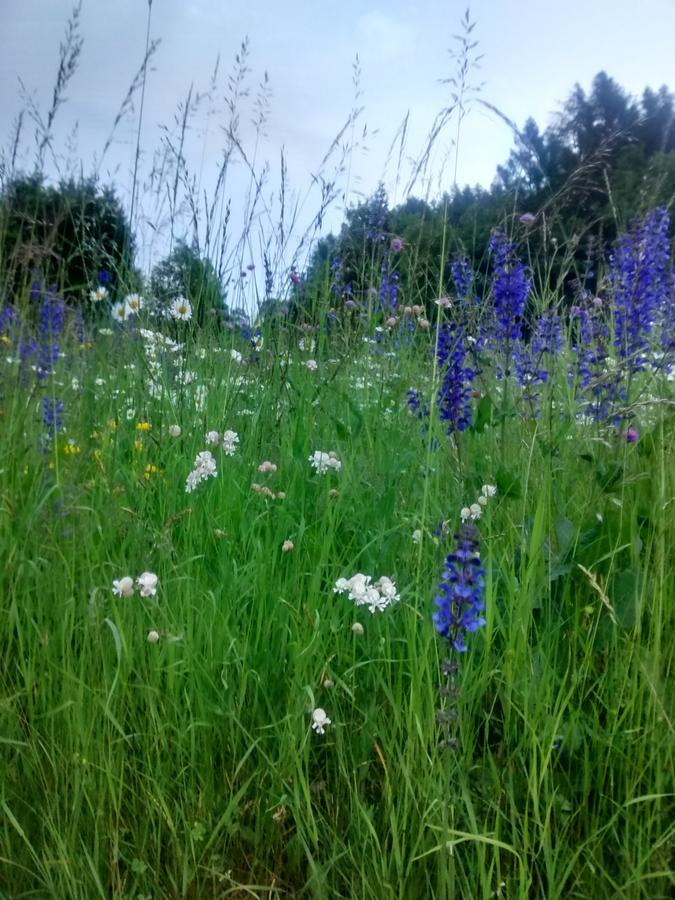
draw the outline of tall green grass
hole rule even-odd
[[[498,417],[479,423],[455,445],[438,430],[430,444],[404,406],[408,386],[430,390],[430,340],[424,332],[401,344],[386,334],[380,343],[343,342],[340,333],[318,334],[318,372],[307,371],[293,325],[266,333],[262,351],[239,367],[221,336],[204,333],[188,345],[182,365],[196,374],[195,383],[152,397],[147,390],[147,358],[133,328],[69,350],[53,379],[54,394],[63,400],[65,431],[47,453],[39,452],[40,394],[16,384],[16,348],[3,347],[0,446],[1,785],[0,892],[8,897],[225,897],[474,898],[667,897],[671,894],[673,710],[668,688],[673,654],[673,414],[666,402],[647,407],[639,444],[629,445],[566,413],[564,368],[552,383],[549,413],[536,418],[514,406],[506,418],[504,454]],[[451,533],[485,481],[500,487],[479,525],[486,576],[487,628],[474,636],[458,677],[456,751],[439,748],[439,660],[446,654],[431,624],[432,598],[451,541],[433,533],[447,519]],[[374,617],[331,590],[336,579],[357,571],[396,579],[402,602]],[[186,495],[183,483],[207,430],[227,428],[241,435],[236,456],[218,456],[218,476]],[[157,598],[115,598],[112,579],[146,570],[160,575]],[[307,458],[316,449],[337,451],[342,472],[313,475]],[[320,705],[333,721],[323,737],[310,731],[310,711]],[[208,386],[203,412],[195,409],[195,384]],[[286,497],[271,499],[250,489],[256,482]],[[278,463],[274,475],[256,472],[264,458]]]

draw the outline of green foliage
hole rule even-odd
[[[131,286],[137,279],[131,270],[134,246],[126,215],[112,188],[102,188],[93,179],[67,180],[56,186],[46,184],[41,175],[18,176],[5,185],[0,196],[0,268],[10,295],[17,296],[25,286],[38,279],[49,285],[55,284],[71,302],[79,302],[85,292],[96,283],[99,270],[107,270],[113,274],[117,282]]]

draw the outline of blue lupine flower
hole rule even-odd
[[[466,652],[466,636],[485,626],[486,621],[482,614],[485,608],[483,595],[485,571],[481,567],[478,549],[478,533],[474,525],[464,523],[455,537],[456,549],[446,557],[445,566],[435,599],[437,610],[433,616],[433,623],[439,635],[447,640],[457,652]]]
[[[43,380],[52,372],[58,360],[59,352],[58,338],[62,330],[65,316],[65,307],[61,298],[50,291],[44,294],[40,309],[38,323],[38,351],[37,374],[38,379]]]
[[[465,430],[471,423],[471,384],[476,372],[465,364],[467,351],[464,340],[464,331],[462,326],[453,325],[441,327],[438,339],[437,358],[442,379],[437,401],[441,421],[445,422],[448,433]]]
[[[390,272],[387,253],[385,252],[381,268],[381,274],[379,291],[380,305],[382,310],[386,312],[396,310],[397,302],[398,287],[399,275],[397,272]]]
[[[521,322],[525,307],[525,303],[530,289],[530,279],[525,266],[520,262],[515,253],[515,245],[509,242],[505,234],[497,231],[490,239],[489,248],[494,257],[493,297],[496,322],[496,330],[495,337],[499,343],[506,343],[520,339],[522,335]]]
[[[45,397],[42,402],[43,423],[43,430],[40,436],[40,448],[45,449],[47,444],[54,439],[61,429],[62,425],[62,402],[49,397]]]
[[[467,258],[461,258],[454,261],[450,264],[450,270],[453,283],[457,297],[461,303],[466,303],[469,299],[469,295],[474,279],[474,274],[469,261]]]
[[[610,281],[614,303],[615,343],[621,357],[627,360],[629,371],[635,372],[644,369],[647,361],[646,353],[648,336],[661,312],[672,307],[673,275],[670,261],[669,216],[665,209],[657,208],[648,213],[644,219],[635,223],[629,233],[620,237],[615,250],[610,257]]]

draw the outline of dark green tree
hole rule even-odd
[[[132,269],[134,243],[126,215],[112,188],[99,186],[94,179],[67,180],[56,186],[46,185],[42,175],[18,176],[5,185],[0,197],[0,265],[8,291],[16,296],[34,280],[57,286],[70,302],[79,302],[88,288],[97,283],[99,270],[108,270],[115,280],[127,287],[135,286],[137,279]]]

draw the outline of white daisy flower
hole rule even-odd
[[[143,307],[143,299],[139,294],[131,293],[125,299],[124,304],[126,315],[127,317],[133,315],[138,314]]]
[[[170,307],[169,312],[173,319],[179,321],[189,321],[192,317],[192,306],[189,300],[184,297],[180,296],[173,301]]]

